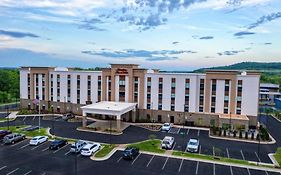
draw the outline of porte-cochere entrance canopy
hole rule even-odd
[[[103,101],[101,102],[100,102],[81,107],[81,108],[83,112],[83,127],[87,126],[86,125],[86,118],[87,114],[94,114],[107,115],[116,116],[117,124],[118,125],[120,125],[121,116],[126,113],[131,111],[135,111],[137,103],[118,102],[108,101]],[[118,126],[117,127],[118,129]]]

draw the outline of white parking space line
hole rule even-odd
[[[156,155],[153,155],[146,166],[147,167],[148,167],[155,156]]]
[[[213,146],[213,156],[215,156],[215,150]]]
[[[265,171],[266,175],[269,175],[267,171]]]
[[[191,129],[187,129],[187,131],[186,135],[190,134],[189,133],[189,130]]]
[[[4,166],[0,168],[0,171],[6,168],[8,166]]]
[[[65,156],[69,154],[71,151],[70,150],[64,154]]]
[[[76,156],[79,157],[82,155],[80,154],[78,155]]]
[[[233,170],[231,165],[230,168],[231,175],[233,175]]]
[[[199,154],[201,154],[201,146],[200,144],[199,150]]]
[[[198,174],[199,162],[197,160],[196,170],[195,174],[197,175]]]
[[[24,122],[26,119],[26,115],[23,119]]]
[[[178,128],[177,134],[179,134],[180,128]]]
[[[44,149],[41,151],[43,152],[49,149],[49,147],[48,147]]]
[[[255,154],[259,162],[261,162],[261,161],[257,153],[255,151]]]
[[[240,150],[243,160],[245,160],[244,154],[243,154],[242,150]]]
[[[172,148],[173,151],[176,145],[176,142],[175,142]]]
[[[42,174],[42,175],[46,175],[46,172],[45,172],[43,173]]]
[[[49,142],[45,142],[43,143],[38,145],[30,149],[32,150],[36,149],[41,146]]]
[[[122,155],[117,161],[118,164],[121,160],[122,158]]]
[[[141,154],[140,152],[136,158],[135,158],[131,164],[132,166],[137,159],[138,159]]]
[[[12,171],[6,174],[7,175],[9,175],[17,171],[19,168],[17,168]]]
[[[35,116],[36,117],[35,115],[32,120],[35,120]]]
[[[167,157],[165,162],[162,168],[162,171],[164,169],[166,165],[169,158],[170,157]]]
[[[182,159],[179,167],[178,172],[182,171],[181,170],[181,169],[184,159]]]
[[[250,170],[249,172],[249,168],[247,168],[248,174],[251,175]]]
[[[10,146],[13,147],[14,147],[23,142],[27,141],[29,140],[24,140],[20,141]]]
[[[229,159],[229,152],[227,147],[226,150],[227,156]]]
[[[29,143],[25,145],[20,147],[20,149],[22,149],[30,145],[29,144]]]
[[[199,138],[200,132],[200,130],[199,129],[197,135]]]
[[[66,147],[68,145],[64,145],[64,146],[54,151],[53,153],[56,153]]]
[[[25,175],[27,175],[31,173],[32,171],[31,169],[30,171],[24,174]]]
[[[216,172],[215,169],[215,164],[213,164],[213,175],[217,174],[214,172]]]

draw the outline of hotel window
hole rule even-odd
[[[30,78],[30,74],[29,72],[27,77],[29,78],[27,78],[28,86],[30,86],[30,80],[31,82]]]
[[[37,87],[38,85],[39,81],[38,78],[39,80],[39,75],[37,74],[35,74],[35,83]]]
[[[45,74],[42,74],[42,87],[45,87]]]
[[[241,113],[242,96],[242,84],[243,84],[242,80],[238,80],[237,91],[236,106],[236,114],[240,115]]]
[[[230,87],[229,89],[230,85],[230,80],[225,80],[225,86],[224,90],[225,88],[224,93],[224,114],[228,114],[229,112],[228,107],[229,109],[229,91]]]
[[[200,92],[199,96],[200,94],[199,99],[199,112],[203,112],[204,108],[203,109],[204,103],[204,89],[205,83],[204,79],[200,79]]]
[[[28,99],[30,99],[30,76],[29,72],[27,76],[28,88]]]
[[[177,79],[173,78],[171,80],[171,111],[174,111],[175,109],[175,101],[176,93],[175,95],[176,89],[176,80]]]
[[[101,101],[101,84],[102,84],[101,80],[101,76],[98,76],[98,101]]]
[[[150,105],[151,101],[151,77],[147,77],[147,109],[150,109],[151,107],[151,103]]]
[[[80,104],[80,75],[77,75],[77,104]]]
[[[111,101],[111,76],[108,76],[108,101]]]
[[[51,86],[50,91],[51,97],[51,101],[53,101],[53,74],[50,75],[51,79]]]
[[[212,81],[212,88],[211,92],[212,90],[211,101],[211,113],[215,113],[216,99],[216,81],[214,78]]]
[[[57,102],[60,102],[60,75],[57,75]]]
[[[190,79],[185,79],[185,101],[184,110],[185,112],[189,112],[189,101],[190,87]]]
[[[125,94],[126,90],[125,87],[125,83],[126,77],[122,75],[120,75],[119,78],[119,101],[123,101],[124,103],[125,99]]]
[[[91,101],[91,77],[92,76],[88,75],[87,80],[87,100],[89,104]]]
[[[159,78],[158,91],[158,110],[162,110],[162,103],[163,99],[162,101],[163,97],[163,94],[162,96],[163,90],[163,78],[161,78],[163,77]]]
[[[69,102],[70,104],[71,100],[71,75],[67,75],[67,102]]]
[[[136,102],[137,104],[138,100],[138,77],[134,77],[134,102]]]

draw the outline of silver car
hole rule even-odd
[[[80,140],[76,142],[71,145],[70,152],[77,153],[79,153],[82,149],[87,143],[86,141]]]
[[[21,141],[25,139],[25,135],[24,134],[16,133],[11,133],[13,134],[6,135],[3,140],[4,143],[7,144],[13,144],[19,141]]]

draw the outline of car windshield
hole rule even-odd
[[[169,144],[169,141],[165,140],[164,139],[163,144]]]
[[[168,127],[170,125],[168,124],[164,124],[164,126]]]
[[[90,151],[88,150],[90,149],[86,148],[81,149],[84,151]]]
[[[197,145],[197,142],[193,141],[191,141],[190,140],[189,145],[193,145],[193,146]]]
[[[34,138],[31,140],[38,140],[38,138]]]

